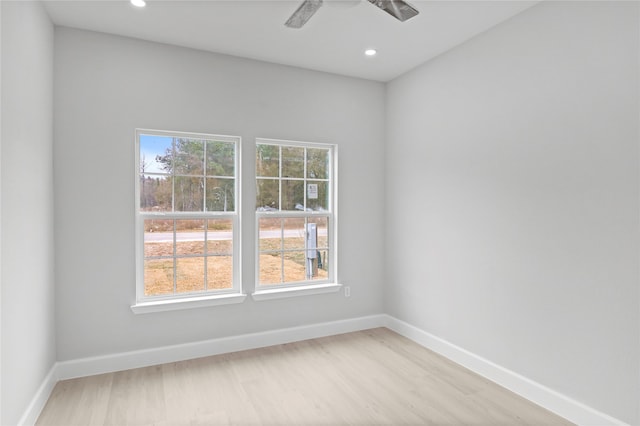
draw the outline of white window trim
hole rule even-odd
[[[332,152],[329,167],[329,189],[330,193],[329,202],[329,212],[298,212],[294,211],[260,212],[255,208],[255,271],[254,290],[251,295],[254,300],[260,301],[318,294],[338,292],[342,286],[337,278],[338,272],[338,246],[337,242],[338,226],[338,145],[330,144],[263,138],[256,138],[255,144],[274,144],[283,146],[328,149]],[[260,267],[259,222],[261,218],[272,217],[312,217],[316,215],[320,217],[328,216],[329,266],[329,275],[327,279],[278,284],[260,285],[259,281],[260,273]],[[254,183],[259,178],[254,175]]]
[[[292,287],[285,287],[272,289],[258,290],[252,293],[252,298],[257,301],[277,299],[293,297],[337,292],[342,288],[342,284],[332,283],[323,283],[325,284],[308,285]]]
[[[187,297],[176,299],[161,300],[137,303],[131,306],[132,311],[137,314],[143,314],[157,312],[197,308],[222,305],[243,303],[246,298],[246,294],[229,293],[231,294],[220,294],[196,297]]]
[[[241,204],[241,137],[237,136],[145,129],[135,129],[135,204],[136,228],[135,246],[136,252],[136,301],[131,306],[132,311],[137,314],[195,308],[210,306],[241,303],[245,300],[246,296],[242,291],[241,242],[241,222],[240,218]],[[233,142],[235,146],[235,212],[201,212],[140,213],[139,205],[140,201],[139,169],[140,159],[140,138],[142,134],[172,137],[179,137]],[[168,217],[182,219],[231,219],[233,226],[232,244],[233,248],[233,263],[232,282],[233,286],[231,289],[158,296],[144,296],[144,219],[155,218],[159,219]]]

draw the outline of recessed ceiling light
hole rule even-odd
[[[146,6],[146,4],[145,0],[130,0],[131,4],[137,7],[142,7]]]
[[[374,49],[368,49],[364,52],[366,56],[375,56],[377,53],[378,52]]]

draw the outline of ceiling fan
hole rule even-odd
[[[403,22],[417,15],[419,12],[409,4],[402,0],[367,0],[372,4],[383,10],[402,22]],[[292,28],[301,28],[316,12],[323,5],[323,0],[305,0],[285,23],[285,26]]]

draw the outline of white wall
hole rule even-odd
[[[2,93],[2,19],[2,7],[0,4],[0,187],[1,189],[2,175],[1,171],[2,169],[2,109],[1,105]],[[2,369],[3,371],[2,362],[2,316],[0,311],[0,425],[2,422]],[[0,242],[0,310],[2,305],[2,246]],[[0,241],[2,241],[2,197],[0,193]]]
[[[437,336],[623,421],[638,424],[640,362],[639,253],[638,2],[548,2],[537,6],[388,84],[387,145],[387,265],[386,312]]]
[[[54,127],[55,213],[58,359],[62,361],[96,355],[100,355],[380,313],[382,309],[383,259],[382,231],[383,219],[384,86],[378,83],[79,30],[55,28],[55,123]],[[340,293],[258,302],[248,299],[242,304],[134,316],[129,306],[135,301],[134,226],[134,131],[135,127],[237,135],[242,136],[243,220],[243,283],[247,292],[252,289],[254,277],[254,177],[255,137],[265,137],[339,144],[340,213],[339,280],[351,286],[351,298]]]
[[[16,424],[22,415],[55,361],[53,215],[52,114],[53,74],[53,27],[41,5],[35,2],[5,2],[0,2],[2,25],[1,50],[2,54],[1,93],[2,128],[1,163],[1,240],[2,262],[1,276],[2,286],[1,312],[2,366],[2,413],[1,424]]]
[[[1,171],[2,169],[2,109],[1,105],[2,93],[2,19],[2,7],[0,4],[0,187],[1,189],[2,175]],[[3,371],[2,362],[2,316],[0,310],[0,425],[2,422],[2,369]],[[0,309],[2,306],[2,247],[0,243]],[[2,197],[0,193],[0,241],[2,241]]]

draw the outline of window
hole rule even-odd
[[[256,146],[256,204],[257,242],[256,293],[268,294],[270,290],[280,291],[289,289],[314,288],[324,285],[336,286],[336,259],[335,246],[336,212],[335,179],[336,148],[332,145],[258,139]]]
[[[178,309],[176,302],[203,304],[203,300],[216,301],[209,304],[242,302],[229,296],[240,295],[238,193],[239,137],[143,130],[136,130],[136,137],[137,261],[137,304],[132,307],[136,312],[170,309]]]

